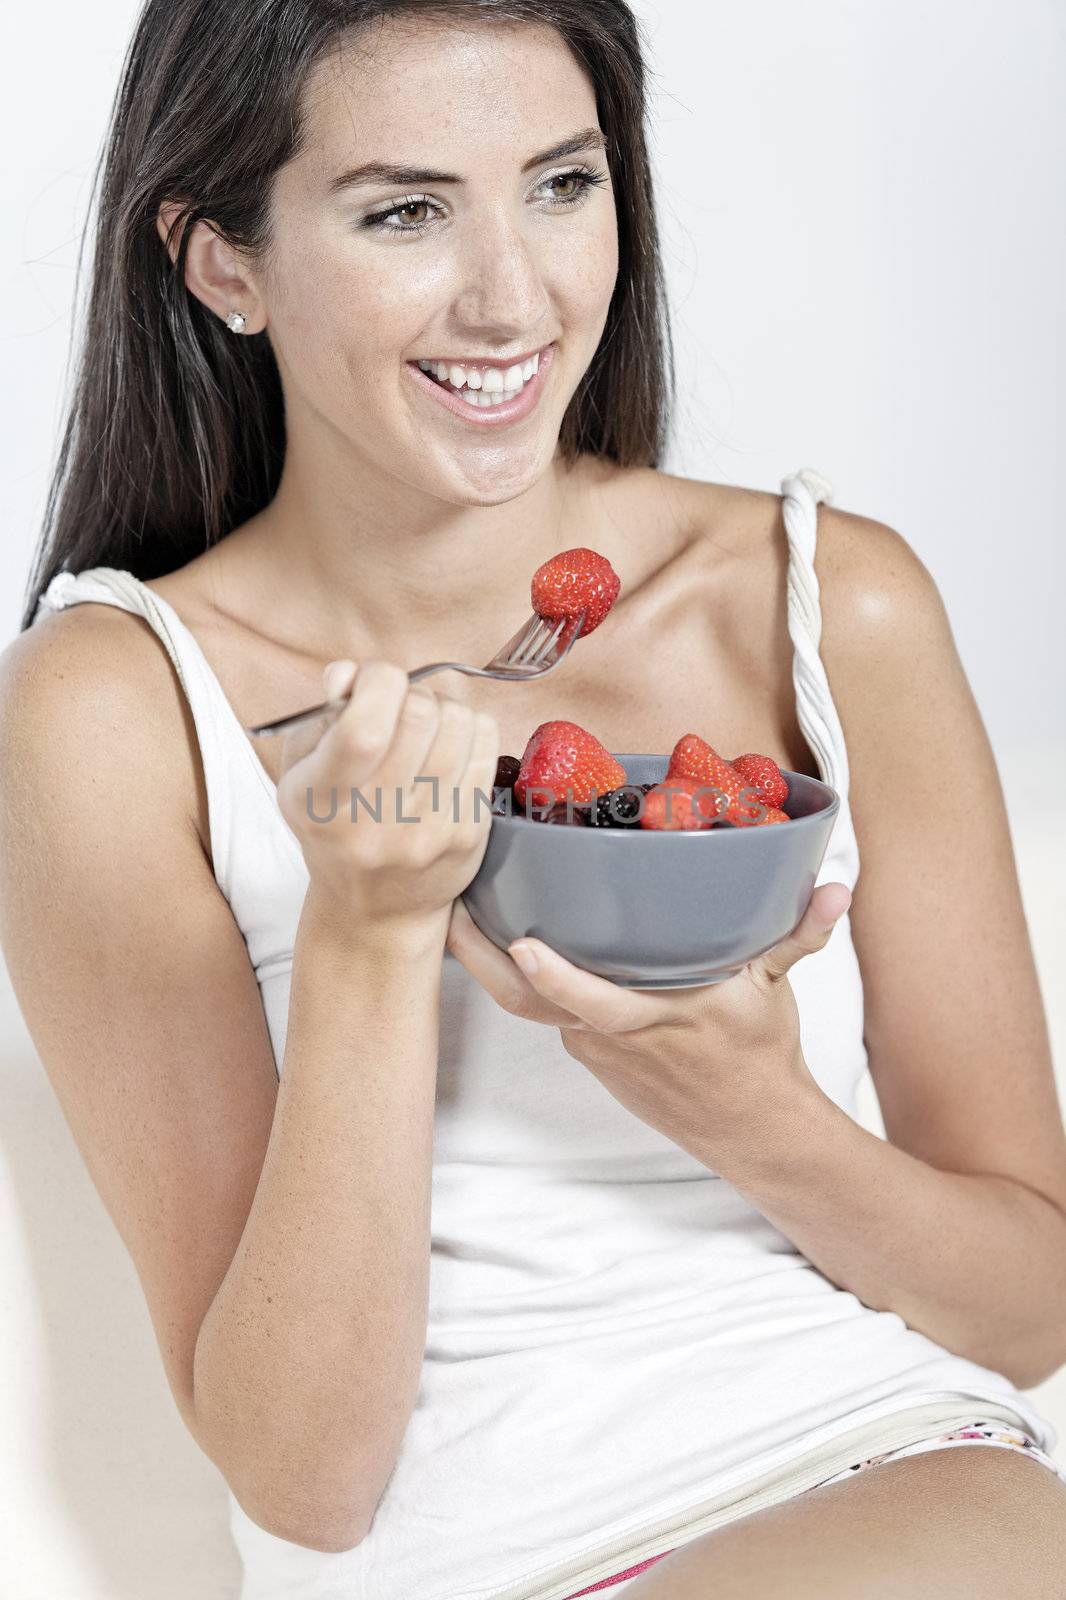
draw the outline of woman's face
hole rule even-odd
[[[541,27],[479,23],[467,28],[407,17],[376,25],[321,62],[307,84],[305,148],[277,176],[272,198],[272,246],[257,283],[285,389],[290,444],[322,464],[340,451],[396,479],[455,504],[501,504],[528,489],[553,461],[563,415],[599,344],[618,270],[616,213],[605,151],[596,142],[549,160],[544,154],[599,125],[593,87],[559,35]],[[472,405],[450,384],[446,391],[420,370],[419,361],[466,367],[466,394],[495,393],[484,367],[503,372],[538,351],[541,370],[516,400],[499,409]],[[377,174],[357,182],[350,174],[370,162],[411,169],[402,179]]]

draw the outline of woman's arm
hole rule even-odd
[[[194,1367],[196,1417],[227,1460],[240,1462],[252,1503],[270,1509],[271,1532],[321,1550],[349,1548],[364,1536],[393,1468],[417,1397],[427,1328],[432,1154],[443,931],[427,925],[340,938],[317,918],[307,897],[294,952],[288,1031],[274,1121],[254,1201],[236,1253],[199,1330]]]
[[[391,1469],[414,1402],[426,1327],[431,1147],[436,1067],[437,992],[444,927],[431,939],[393,927],[388,936],[341,939],[317,918],[310,892],[299,927],[281,1087],[247,949],[204,856],[195,824],[182,695],[158,641],[131,619],[98,605],[41,622],[0,657],[0,936],[19,1005],[93,1180],[134,1261],[147,1301],[170,1386],[186,1424],[253,1519],[289,1540],[325,1550],[347,1548],[363,1534]]]
[[[827,1276],[876,1308],[896,1310],[913,1328],[1030,1388],[1066,1362],[1066,1146],[1045,1019],[996,764],[933,578],[900,535],[883,524],[821,508],[817,562],[823,609],[822,655],[848,744],[853,814],[862,862],[850,915],[864,986],[865,1040],[889,1144],[857,1126],[823,1096],[810,1095],[759,1150],[739,1150],[730,1178]],[[1032,804],[1045,803],[1036,772]]]
[[[285,1539],[321,1550],[350,1550],[366,1533],[397,1458],[419,1390],[429,1310],[429,1222],[443,934],[428,925],[365,931],[343,939],[315,916],[309,895],[296,939],[287,1040],[271,1136],[241,1241],[198,1332],[194,1361],[194,1414],[222,1460],[238,1464],[251,1506],[267,1509],[263,1523]]]
[[[1017,1178],[992,1172],[942,1170],[865,1130],[814,1086],[776,1101],[760,1128],[734,1129],[727,1156],[716,1142],[713,1168],[743,1193],[829,1279],[875,1309],[895,1311],[910,1326],[954,1352],[1006,1375],[1018,1388],[1031,1388],[1053,1374],[1066,1360],[1066,1209]]]

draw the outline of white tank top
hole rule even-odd
[[[429,1320],[420,1389],[400,1453],[367,1538],[351,1552],[319,1553],[267,1534],[230,1498],[232,1531],[244,1564],[243,1600],[555,1600],[688,1540],[776,1468],[799,1482],[814,1460],[845,1467],[852,1434],[903,1444],[934,1434],[979,1401],[1053,1450],[1057,1433],[1004,1376],[951,1353],[889,1311],[874,1310],[822,1274],[734,1188],[628,1110],[564,1051],[557,1030],[506,1014],[448,951],[444,956],[433,1162]],[[170,605],[128,572],[101,567],[54,576],[34,616],[84,602],[104,602],[145,617],[168,650],[190,702],[204,766],[214,873],[244,937],[259,985],[278,1071],[283,1070],[292,952],[309,874],[268,775],[195,639]],[[844,738],[819,652],[821,616],[814,562],[818,502],[832,496],[827,480],[807,469],[782,481],[789,552],[788,614],[799,725],[841,806],[816,882],[842,881],[853,890],[859,871]],[[824,948],[791,968],[805,1059],[825,1094],[857,1120],[856,1090],[866,1068],[861,973],[845,914]]]

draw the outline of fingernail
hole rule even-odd
[[[509,948],[509,953],[519,968],[525,975],[529,976],[537,972],[538,964],[536,958],[529,946],[519,944]]]

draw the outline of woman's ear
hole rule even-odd
[[[185,282],[190,291],[224,322],[232,311],[240,312],[245,320],[242,332],[248,334],[262,332],[266,325],[265,311],[257,288],[237,251],[220,237],[208,222],[201,219],[193,224],[186,253]],[[168,234],[182,208],[178,201],[163,201],[156,218],[157,230],[170,255],[172,262],[176,262],[182,236],[188,222],[179,223],[168,243]]]

